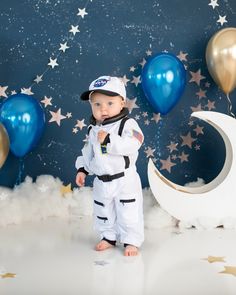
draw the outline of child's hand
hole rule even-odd
[[[82,172],[78,172],[76,176],[76,184],[81,187],[84,186],[86,175],[86,174]]]
[[[101,129],[98,133],[97,140],[98,138],[99,143],[103,143],[103,142],[105,139],[108,133],[102,130]]]

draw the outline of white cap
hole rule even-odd
[[[90,93],[95,91],[101,93],[105,94],[109,96],[115,96],[120,95],[125,101],[126,99],[126,91],[125,86],[123,82],[120,78],[116,77],[106,76],[101,76],[92,82],[89,87],[89,90],[81,94],[81,99],[84,100],[89,100],[89,97]]]

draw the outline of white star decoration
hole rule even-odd
[[[59,127],[60,125],[60,121],[67,118],[65,117],[67,116],[61,115],[61,108],[59,108],[57,112],[50,111],[50,112],[52,116],[50,120],[49,119],[49,123],[54,122],[56,122]]]
[[[53,70],[55,66],[58,66],[57,59],[58,58],[52,59],[50,56],[50,62],[47,64],[52,67]]]
[[[137,98],[132,99],[132,100],[127,98],[126,101],[126,106],[128,109],[130,114],[132,112],[134,108],[139,108],[136,104],[136,102]]]
[[[76,33],[80,32],[79,27],[78,29],[78,25],[76,26],[71,25],[71,29],[68,31],[71,32],[75,37]]]
[[[28,95],[32,95],[35,94],[31,91],[31,87],[27,88],[21,88],[21,93],[24,94]]]
[[[208,5],[212,6],[212,7],[214,10],[216,6],[218,6],[220,5],[216,2],[219,0],[211,0],[211,1]]]
[[[223,16],[220,16],[219,14],[219,19],[216,21],[219,22],[221,25],[222,27],[224,23],[227,23],[226,16],[227,15]]]
[[[59,50],[63,51],[64,53],[65,51],[65,50],[69,48],[69,46],[67,46],[67,42],[66,42],[62,44],[60,42],[60,46]]]
[[[146,157],[154,157],[154,154],[153,154],[155,151],[155,149],[151,149],[151,147],[147,147],[146,151],[145,149]]]
[[[79,12],[78,11],[77,15],[82,17],[83,19],[85,15],[89,15],[88,14],[85,10],[85,8],[82,9],[78,8]]]
[[[52,105],[51,101],[52,99],[52,97],[49,97],[49,98],[46,96],[45,95],[43,100],[40,101],[44,104],[44,107],[47,107],[48,105]]]
[[[85,119],[81,120],[77,120],[77,124],[74,126],[80,128],[81,131],[83,128],[83,127],[87,126],[84,122]]]
[[[134,83],[136,87],[137,87],[139,83],[141,83],[140,77],[142,76],[136,76],[138,77],[134,76],[133,77],[133,81],[132,79],[131,83]]]
[[[34,80],[37,84],[41,82],[42,80],[43,75],[39,76],[37,75],[35,79]]]
[[[6,92],[6,91],[8,87],[9,86],[3,86],[5,87],[1,86],[0,87],[0,97],[3,96],[3,97],[7,97]]]

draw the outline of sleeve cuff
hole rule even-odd
[[[87,175],[90,174],[83,168],[85,167],[82,167],[78,169],[77,172],[77,173],[82,172]]]

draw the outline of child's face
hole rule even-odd
[[[114,116],[119,114],[125,105],[125,103],[121,96],[116,96],[112,97],[96,92],[95,92],[91,95],[90,102],[92,108],[92,112],[94,117],[97,121],[102,122],[106,119]]]

